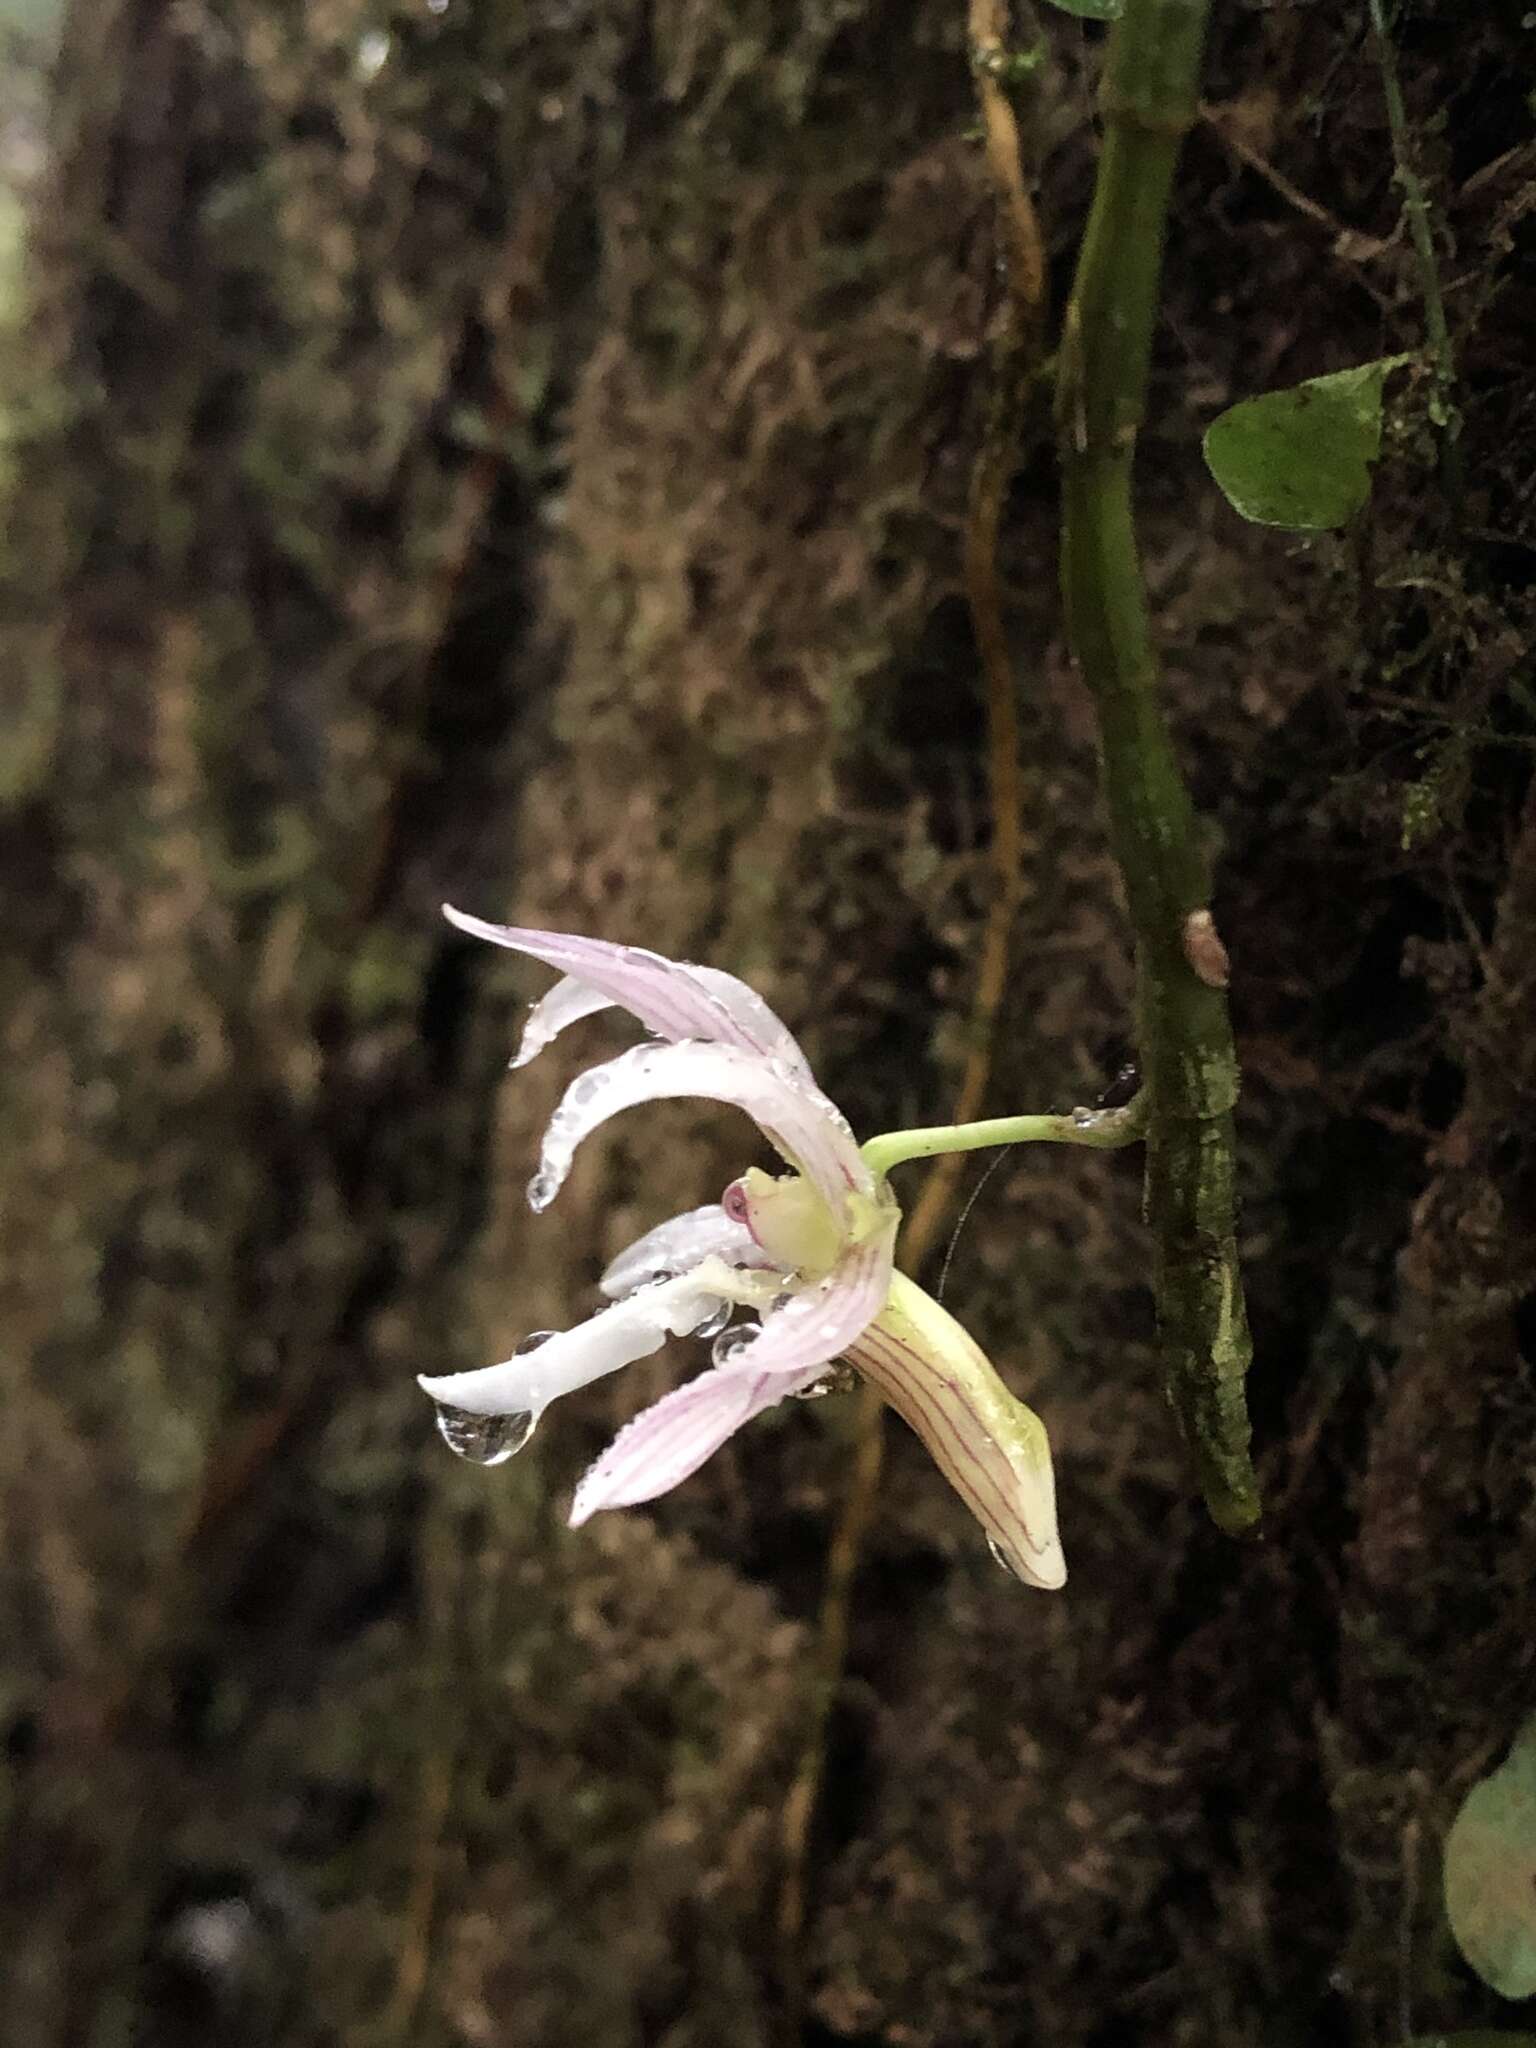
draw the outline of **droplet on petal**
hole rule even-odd
[[[558,1183],[554,1174],[546,1170],[541,1170],[532,1177],[527,1185],[527,1197],[530,1207],[536,1212],[541,1212],[549,1206],[558,1191]]]
[[[994,1561],[1011,1577],[1022,1582],[1022,1576],[996,1539],[988,1535],[986,1540],[988,1549]]]
[[[726,1329],[715,1338],[711,1355],[713,1364],[718,1368],[732,1364],[748,1346],[755,1341],[759,1333],[759,1325],[752,1323],[740,1323]]]
[[[486,1415],[460,1409],[445,1403],[436,1403],[437,1427],[444,1441],[457,1456],[477,1465],[491,1468],[504,1463],[524,1447],[533,1433],[536,1417],[527,1411],[500,1415]]]
[[[694,1328],[691,1334],[699,1339],[713,1339],[726,1330],[733,1312],[733,1303],[721,1299],[717,1304]]]
[[[553,1330],[537,1330],[528,1334],[514,1347],[513,1356],[522,1356],[539,1348],[560,1333]]]

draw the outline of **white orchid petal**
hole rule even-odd
[[[1037,1416],[1005,1387],[979,1347],[941,1305],[901,1274],[894,1274],[886,1307],[848,1348],[849,1359],[913,1428],[1012,1570],[1025,1582],[1053,1591],[1066,1581],[1066,1566],[1058,1535],[1053,1470],[1046,1431]]]
[[[531,1009],[526,1020],[518,1050],[509,1065],[516,1069],[525,1066],[570,1025],[588,1016],[612,1007],[611,999],[599,990],[567,975],[557,982]]]
[[[573,935],[494,924],[443,905],[444,915],[463,932],[535,958],[630,1012],[649,1029],[668,1040],[702,1039],[781,1060],[808,1079],[811,1071],[792,1033],[757,992],[725,971],[670,960],[649,950]],[[562,996],[549,1014],[532,1016],[515,1064],[524,1064],[569,1023],[605,1005],[593,1001],[584,1007],[567,1007],[574,999]]]
[[[793,1033],[758,992],[740,978],[716,967],[688,964],[686,971],[697,978],[728,1014],[742,1035],[747,1048],[781,1060],[810,1079],[812,1068]]]
[[[721,1261],[705,1261],[688,1274],[633,1294],[567,1331],[555,1333],[534,1349],[491,1366],[445,1376],[419,1376],[419,1383],[432,1400],[476,1414],[540,1413],[550,1402],[659,1349],[669,1337],[687,1334],[717,1311],[722,1298],[735,1298],[735,1277]]]
[[[729,1218],[720,1204],[712,1202],[658,1224],[615,1257],[598,1282],[604,1295],[617,1301],[661,1274],[678,1274],[694,1267],[704,1258],[716,1255],[729,1265],[762,1268],[771,1265],[746,1226]]]
[[[746,1111],[791,1164],[804,1173],[840,1215],[850,1190],[871,1194],[874,1183],[845,1118],[809,1079],[781,1063],[730,1046],[690,1041],[664,1045],[640,1045],[577,1077],[556,1109],[544,1136],[539,1172],[529,1186],[529,1201],[536,1210],[546,1208],[564,1182],[579,1143],[611,1116],[647,1100],[699,1097],[721,1101]]]
[[[777,1373],[750,1373],[714,1368],[667,1395],[628,1424],[582,1479],[573,1500],[569,1524],[576,1528],[602,1509],[633,1505],[653,1499],[692,1475],[738,1428],[815,1378],[816,1368],[798,1376]]]
[[[885,1306],[892,1284],[892,1255],[898,1219],[894,1216],[876,1238],[848,1250],[827,1276],[801,1288],[766,1317],[758,1334],[739,1348],[722,1369],[734,1373],[788,1375],[810,1373],[846,1352]]]

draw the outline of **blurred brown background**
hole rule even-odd
[[[1458,528],[1439,492],[1425,378],[1396,385],[1374,505],[1353,533],[1313,544],[1240,526],[1200,467],[1202,427],[1236,397],[1421,341],[1423,318],[1363,7],[1218,5],[1203,121],[1184,156],[1141,483],[1147,563],[1188,771],[1224,836],[1217,910],[1233,954],[1265,1541],[1234,1547],[1203,1519],[1152,1370],[1135,1158],[1019,1153],[992,1175],[955,1243],[947,1296],[1051,1426],[1072,1580],[1061,1597],[1022,1591],[897,1424],[835,1692],[796,1956],[777,1945],[781,1811],[811,1718],[826,1551],[848,1474],[849,1404],[787,1404],[658,1507],[563,1529],[572,1479],[618,1421],[680,1373],[659,1357],[567,1404],[504,1470],[457,1465],[412,1377],[500,1358],[525,1331],[584,1315],[603,1258],[746,1163],[744,1124],[689,1103],[621,1119],[588,1145],[552,1217],[522,1204],[536,1134],[564,1079],[618,1035],[600,1021],[508,1081],[518,1008],[547,977],[450,934],[436,905],[626,938],[743,972],[784,1012],[861,1131],[942,1118],[953,1095],[989,869],[981,694],[958,566],[967,477],[986,414],[995,239],[958,4],[635,0],[81,0],[11,13],[5,123],[0,1010],[4,1034],[0,1307],[0,2035],[22,2048],[767,2046],[1393,2048],[1414,2031],[1493,2024],[1500,2006],[1454,1955],[1439,1902],[1439,1843],[1461,1792],[1497,1758],[1533,1693],[1536,832],[1530,812],[1535,155],[1529,19],[1517,8],[1408,5],[1397,36],[1460,355],[1467,502]],[[1063,652],[1055,590],[1055,476],[1042,419],[1012,491],[1003,552],[1025,727],[1027,879],[988,1110],[1063,1107],[1096,1097],[1127,1055],[1129,956],[1095,792],[1091,716]],[[1059,307],[1092,180],[1098,31],[1052,13],[1035,153]]]

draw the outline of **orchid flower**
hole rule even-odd
[[[485,922],[443,906],[457,928],[558,969],[562,977],[531,1010],[513,1066],[522,1067],[574,1021],[614,1005],[626,1010],[655,1036],[577,1077],[552,1115],[527,1197],[536,1212],[554,1201],[581,1141],[615,1113],[649,1100],[704,1096],[750,1115],[790,1170],[778,1176],[751,1167],[712,1202],[658,1225],[612,1261],[599,1283],[609,1305],[565,1332],[537,1332],[500,1365],[419,1381],[438,1406],[441,1432],[457,1452],[493,1464],[522,1447],[550,1402],[660,1348],[671,1336],[713,1339],[712,1366],[630,1421],[578,1484],[569,1521],[577,1527],[599,1510],[646,1502],[682,1482],[747,1421],[790,1396],[811,1394],[841,1359],[874,1384],[917,1433],[985,1531],[995,1556],[1022,1581],[1050,1590],[1065,1583],[1049,1447],[1043,1423],[1009,1391],[964,1328],[892,1263],[901,1213],[886,1174],[898,1160],[1034,1136],[1103,1144],[1124,1142],[1122,1113],[1010,1119],[886,1135],[860,1147],[843,1115],[820,1089],[794,1036],[757,993],[734,976],[625,945]]]

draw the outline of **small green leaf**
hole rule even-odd
[[[1536,1994],[1536,1717],[1529,1719],[1519,1733],[1503,1766],[1471,1788],[1447,1836],[1444,1861],[1444,1897],[1452,1932],[1466,1961],[1502,1997],[1519,2000]]]
[[[1059,10],[1081,18],[1109,21],[1118,19],[1124,11],[1125,0],[1050,0]]]
[[[1370,491],[1370,470],[1380,449],[1382,388],[1386,372],[1409,359],[1399,354],[1241,402],[1217,417],[1204,435],[1204,457],[1214,478],[1237,512],[1252,522],[1302,531],[1322,531],[1342,526],[1362,507]]]

